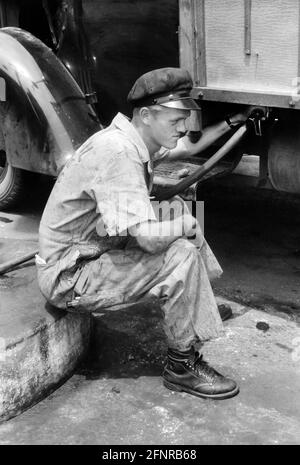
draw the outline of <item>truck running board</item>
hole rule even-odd
[[[154,175],[154,187],[152,193],[157,200],[166,200],[177,194],[183,194],[183,197],[189,200],[195,200],[195,196],[198,183],[209,178],[222,176],[233,171],[242,157],[242,151],[238,151],[238,156],[235,157],[232,162],[227,162],[221,161],[240,141],[247,132],[247,126],[243,125],[214,155],[207,159],[203,159],[194,157],[186,161],[166,161],[162,162],[155,168]],[[182,179],[180,174],[184,169],[188,171],[188,175]]]
[[[199,165],[187,176],[178,182],[171,182],[171,184],[166,181],[163,185],[163,189],[154,189],[153,193],[158,200],[166,200],[178,194],[182,194],[186,189],[191,187],[194,193],[198,182],[210,173],[212,175],[212,170],[220,166],[220,162],[232,149],[236,147],[246,134],[250,126],[247,124],[243,124],[223,146],[213,155],[209,158],[200,166]],[[169,164],[168,172],[170,169],[174,172],[175,163],[171,161]],[[236,161],[229,170],[229,172],[236,167]],[[158,169],[162,167],[163,163],[160,163],[156,169],[156,175]],[[159,178],[165,178],[161,170]],[[221,175],[221,173],[218,169],[217,175]],[[182,168],[187,168],[186,163]],[[154,177],[154,182],[157,183],[157,181]],[[241,158],[242,154],[241,152],[239,159]],[[216,175],[215,171],[214,175]],[[178,177],[178,170],[177,175]]]

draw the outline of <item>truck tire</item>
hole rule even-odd
[[[0,150],[0,210],[5,210],[15,205],[18,201],[20,199],[23,188],[23,174],[21,169],[15,168],[8,164],[6,158],[5,151]]]

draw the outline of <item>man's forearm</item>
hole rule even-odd
[[[206,127],[203,131],[199,140],[195,143],[191,142],[188,136],[185,136],[179,140],[177,146],[171,150],[166,158],[171,160],[182,159],[187,158],[199,153],[204,150],[225,134],[230,130],[229,126],[224,120],[212,126]]]
[[[214,125],[207,127],[203,129],[201,137],[196,143],[192,143],[187,135],[186,137],[185,144],[187,145],[187,149],[190,155],[194,155],[204,150],[216,141],[230,130],[229,126],[224,120]]]
[[[135,237],[140,247],[144,250],[150,253],[159,253],[167,249],[170,244],[179,238],[191,234],[193,229],[196,225],[195,218],[184,215],[171,221],[155,222],[146,222],[130,229],[130,234]]]
[[[200,139],[196,143],[192,143],[188,136],[185,136],[178,140],[177,146],[173,149],[169,151],[167,158],[171,160],[182,159],[190,157],[200,153],[216,141],[225,134],[230,131],[231,128],[227,122],[225,120],[203,129]],[[247,119],[252,110],[252,107],[248,107],[244,112],[240,113],[230,116],[230,120],[233,125],[243,124]]]

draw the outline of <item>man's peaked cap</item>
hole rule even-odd
[[[199,110],[199,108],[190,94],[193,86],[193,82],[189,72],[187,70],[180,68],[161,68],[146,73],[137,79],[129,93],[127,99],[134,107],[157,105],[161,105],[173,108],[188,110]]]

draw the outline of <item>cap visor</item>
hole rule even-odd
[[[190,98],[182,98],[178,100],[173,100],[162,103],[159,104],[161,105],[170,108],[178,109],[183,110],[193,110],[200,111],[201,109],[196,103],[194,99]]]

